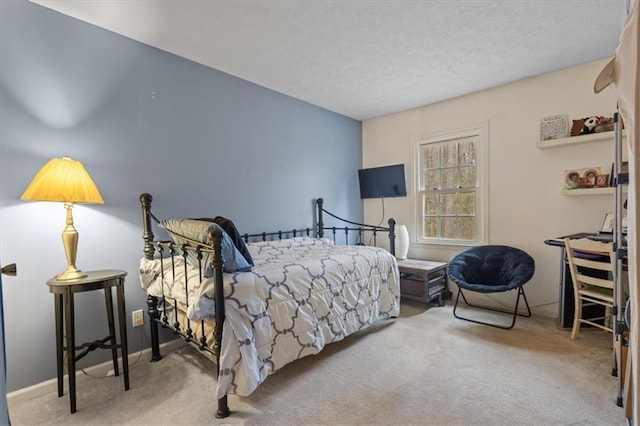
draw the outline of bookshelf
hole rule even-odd
[[[605,195],[613,195],[615,192],[615,187],[599,187],[595,188],[588,188],[566,189],[561,189],[561,195],[566,196],[582,196]],[[627,193],[627,187],[623,187],[623,193]]]
[[[538,141],[536,144],[537,148],[543,150],[555,148],[559,148],[576,145],[599,142],[609,142],[613,143],[615,135],[613,131],[596,133],[556,139],[544,141]],[[615,195],[615,187],[597,187],[593,188],[561,189],[561,195],[566,196],[586,196],[611,195]],[[627,193],[627,188],[623,186],[623,192]],[[627,135],[623,132],[623,138]]]
[[[596,142],[609,141],[613,143],[614,135],[612,131],[596,133],[570,137],[537,142],[536,145],[538,149],[544,149],[557,148],[567,146]]]

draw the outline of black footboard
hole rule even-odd
[[[173,324],[169,324],[167,313],[167,300],[155,296],[149,295],[147,300],[150,323],[152,362],[158,361],[163,358],[160,353],[158,326],[171,329],[174,333],[179,335],[186,341],[204,351],[208,351],[214,355],[217,368],[217,374],[220,374],[220,351],[225,314],[222,272],[222,252],[221,248],[222,236],[221,230],[217,229],[211,232],[210,238],[213,242],[213,247],[183,246],[177,247],[171,241],[154,241],[154,237],[152,223],[160,223],[151,211],[152,195],[145,193],[140,196],[143,214],[143,234],[145,258],[152,261],[157,250],[163,260],[163,250],[168,250],[173,265],[174,255],[183,256],[185,260],[185,270],[187,253],[195,251],[197,258],[202,259],[202,250],[211,250],[213,254],[211,262],[214,280],[215,308],[215,322],[213,347],[209,347],[206,340],[204,322],[201,325],[202,334],[199,339],[194,338],[189,319],[185,322],[186,329],[179,323],[177,315],[178,309],[175,305],[176,318]],[[222,418],[230,415],[226,395],[218,400],[218,407],[215,417]],[[164,268],[162,268],[162,278],[164,281]],[[188,295],[188,279],[186,290]]]
[[[154,253],[154,249],[153,245],[154,235],[152,230],[151,217],[151,207],[152,195],[145,193],[140,196],[140,201],[142,206],[143,216],[143,229],[144,251],[146,259],[153,259]],[[159,347],[158,324],[160,317],[159,312],[157,308],[158,304],[158,298],[154,296],[149,295],[147,299],[148,313],[150,321],[151,346],[152,352],[151,363],[162,359]]]
[[[159,345],[158,324],[160,321],[160,315],[159,311],[157,307],[159,302],[158,297],[154,296],[148,295],[147,300],[148,313],[150,321],[150,325],[151,345],[152,353],[151,362],[155,362],[161,360],[162,356],[160,353]]]

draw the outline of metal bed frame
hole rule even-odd
[[[153,225],[162,222],[151,212],[152,196],[144,192],[139,198],[142,206],[144,251],[145,259],[153,260],[156,252],[160,253],[160,261],[170,261],[174,270],[174,258],[179,255],[186,259],[187,253],[194,253],[199,261],[200,281],[202,281],[202,253],[212,253],[211,266],[213,271],[215,306],[214,345],[208,345],[204,330],[204,320],[200,321],[201,336],[195,336],[191,327],[191,320],[187,319],[185,324],[180,324],[177,314],[174,322],[170,323],[167,313],[167,303],[164,297],[148,295],[147,300],[148,313],[150,320],[151,348],[152,352],[151,363],[162,359],[159,346],[159,327],[168,328],[201,351],[210,353],[214,358],[219,376],[222,335],[225,318],[222,259],[222,232],[219,228],[211,232],[209,236],[213,242],[212,246],[192,243],[179,246],[170,241],[156,241],[153,232]],[[389,251],[395,255],[395,219],[388,219],[388,227],[362,224],[341,218],[323,208],[324,201],[321,197],[315,201],[316,206],[317,224],[313,228],[315,237],[321,238],[325,237],[325,231],[331,234],[331,239],[337,243],[339,233],[344,233],[344,244],[350,244],[350,232],[356,233],[356,244],[361,245],[366,235],[370,235],[373,240],[373,245],[377,245],[377,236],[379,232],[387,233],[389,238]],[[241,235],[245,242],[277,240],[299,236],[312,236],[312,227],[299,230],[267,232]],[[218,400],[218,406],[215,417],[224,418],[231,414],[228,405],[227,394]],[[347,225],[342,227],[325,226],[323,213]],[[183,262],[186,276],[187,262]],[[164,254],[168,252],[170,256],[165,259]],[[173,307],[177,313],[177,301]],[[188,295],[188,281],[185,286]],[[164,267],[162,271],[164,281]]]

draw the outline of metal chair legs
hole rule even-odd
[[[474,305],[468,302],[461,288],[459,288],[454,307],[453,312],[454,317],[471,322],[490,326],[502,329],[510,329],[514,327],[517,316],[527,317],[531,317],[531,311],[522,286],[521,285],[518,289],[514,311],[507,311],[489,307]],[[494,323],[485,322],[465,317],[459,316],[456,312],[458,305],[459,299],[461,295],[466,305],[474,308],[513,315],[512,316],[512,320],[510,325],[506,326]],[[527,309],[527,313],[519,313],[518,308],[521,295],[524,300]]]

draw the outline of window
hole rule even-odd
[[[417,144],[417,180],[418,184],[417,205],[417,216],[418,242],[438,244],[462,244],[471,245],[485,242],[484,221],[486,217],[484,210],[485,193],[482,160],[484,152],[483,129],[477,128],[461,132],[444,135],[429,139],[419,140]]]

